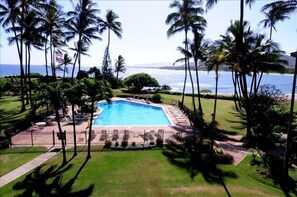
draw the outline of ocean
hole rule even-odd
[[[168,85],[172,87],[172,91],[182,92],[183,85],[184,79],[184,71],[182,70],[163,69],[155,68],[133,67],[126,66],[127,69],[125,73],[120,73],[119,77],[124,79],[124,78],[133,74],[142,72],[147,73],[156,78],[160,85]],[[291,93],[293,78],[293,74],[264,74],[261,84],[270,84],[275,86],[279,89],[285,94],[290,95]],[[219,85],[218,92],[221,94],[232,94],[234,90],[233,89],[232,79],[231,72],[223,71],[219,71]],[[211,71],[199,71],[199,75],[200,85],[201,90],[205,89],[210,90],[214,93],[215,87],[215,72]],[[20,71],[18,65],[8,65],[0,64],[0,77],[10,76],[15,75],[19,75]],[[31,73],[39,73],[45,76],[46,72],[44,66],[36,65],[31,65]],[[191,84],[188,76],[188,78],[186,85],[186,92],[191,94]],[[64,72],[60,71],[56,71],[58,76],[62,76]],[[192,72],[194,82],[196,81],[195,72]],[[89,70],[89,67],[82,67],[81,70]],[[71,73],[65,75],[70,77]],[[71,66],[68,71],[72,71]],[[75,77],[77,72],[75,71]],[[250,77],[248,80],[251,81]],[[195,89],[196,92],[196,86]]]

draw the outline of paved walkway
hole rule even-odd
[[[1,187],[9,183],[23,175],[27,173],[35,168],[39,166],[49,159],[56,155],[59,152],[50,152],[50,149],[49,152],[47,152],[39,156],[27,163],[8,173],[0,177],[0,187]]]
[[[240,135],[226,135],[226,136],[228,139],[224,141],[217,141],[219,145],[223,148],[225,154],[228,154],[232,156],[233,158],[233,165],[238,165],[249,153],[249,149],[243,147],[243,143],[239,140],[243,137]]]

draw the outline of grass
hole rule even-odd
[[[70,162],[64,169],[60,169],[61,175],[60,186],[50,184],[51,180],[58,177],[58,175],[46,177],[46,174],[40,175],[36,173],[35,179],[25,182],[22,190],[18,191],[12,189],[13,185],[24,180],[24,176],[1,188],[0,193],[5,193],[6,196],[14,196],[24,191],[32,186],[38,187],[44,183],[48,183],[46,187],[52,190],[57,187],[61,187],[67,183],[70,179],[78,175],[72,187],[68,192],[78,191],[82,191],[93,184],[94,188],[91,196],[198,196],[227,196],[226,191],[220,183],[206,181],[200,173],[192,179],[186,170],[170,163],[160,150],[150,150],[148,151],[107,151],[103,152],[99,151],[92,153],[92,158],[83,166],[87,152],[81,152],[74,158]],[[220,165],[219,168],[227,174],[234,174],[234,176],[225,176],[223,180],[226,187],[232,196],[282,196],[283,194],[281,190],[263,184],[250,177],[242,165],[235,167],[232,165]],[[43,168],[44,170],[52,166],[58,166],[61,162],[61,153],[48,161]],[[70,158],[73,153],[68,153],[66,157]]]
[[[29,110],[27,110],[24,112],[20,113],[21,103],[18,96],[5,96],[1,98],[0,99],[0,129],[5,128],[6,128],[16,122],[22,120],[29,114]]]
[[[43,153],[47,150],[45,147],[15,147],[6,149],[0,151],[0,167],[1,165],[0,172],[0,176],[2,176],[7,173],[26,163],[31,160]]]
[[[240,128],[242,124],[238,123],[240,120],[236,115],[234,107],[234,102],[229,100],[218,100],[217,107],[217,112],[216,119],[218,123],[218,129],[233,133],[234,132],[239,133],[243,135],[245,135],[245,129]],[[213,108],[214,100],[212,99],[205,99],[201,99],[204,114],[204,118],[209,124],[211,121],[211,115],[213,112]],[[172,100],[181,100],[181,95],[175,95],[161,94],[162,97],[165,102],[170,104]],[[185,96],[185,101],[184,101],[186,106],[191,109],[192,107],[192,98],[189,96]]]

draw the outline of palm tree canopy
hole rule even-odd
[[[115,65],[115,72],[120,72],[124,73],[126,71],[125,64],[125,60],[120,54],[116,60]]]
[[[5,27],[12,23],[15,23],[20,20],[20,1],[18,0],[5,0],[5,2],[4,3],[0,3],[0,25],[2,22],[2,26]]]
[[[203,8],[201,6],[200,8],[201,2],[202,1],[188,0],[183,0],[181,3],[179,0],[175,0],[168,6],[171,8],[175,8],[178,10],[168,15],[166,20],[165,23],[171,25],[167,32],[167,36],[169,37],[179,32],[183,31],[187,31],[191,29],[195,29],[198,31],[203,32],[205,27],[206,27],[206,20],[201,16],[204,12]]]
[[[66,41],[73,39],[76,35],[80,35],[82,40],[80,41],[85,42],[88,44],[91,44],[91,39],[101,39],[100,37],[95,34],[99,31],[97,26],[98,22],[98,18],[97,14],[100,13],[100,9],[96,9],[97,4],[92,2],[90,1],[92,0],[80,0],[78,4],[75,6],[75,10],[74,11],[70,11],[67,13],[68,19],[66,22],[66,26],[68,30],[66,33]]]
[[[122,29],[121,22],[117,21],[118,18],[119,20],[119,16],[111,10],[107,10],[105,18],[105,21],[101,19],[99,19],[99,25],[100,27],[99,32],[101,35],[104,31],[109,30],[110,30],[115,33],[117,37],[122,38]]]
[[[267,72],[271,71],[282,72],[287,62],[281,58],[284,54],[284,51],[281,51],[278,44],[270,40],[266,40],[265,35],[253,33],[250,29],[247,22],[244,22],[244,29],[243,42],[242,49],[240,55],[236,49],[236,38],[239,34],[239,23],[237,20],[235,23],[231,23],[231,25],[228,29],[225,36],[222,36],[222,41],[217,41],[221,46],[223,51],[228,52],[228,57],[225,63],[231,66],[239,72],[242,72],[247,74],[252,71]],[[237,64],[240,57],[242,65]]]

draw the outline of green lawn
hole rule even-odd
[[[36,157],[43,153],[47,150],[45,147],[13,147],[15,148],[10,148],[2,150],[0,150],[0,176],[2,176],[7,173],[26,163]]]
[[[97,146],[97,152],[92,152],[92,158],[83,166],[85,160],[86,152],[80,152],[78,156],[71,160],[69,164],[59,171],[56,171],[54,175],[50,173],[35,173],[34,179],[27,179],[24,183],[21,190],[13,190],[12,188],[15,184],[24,180],[25,176],[1,188],[0,192],[6,196],[14,196],[31,188],[36,188],[42,191],[44,186],[48,191],[59,191],[59,188],[63,188],[64,195],[68,192],[79,191],[83,193],[83,196],[88,196],[86,191],[82,191],[93,184],[94,186],[91,196],[187,196],[227,196],[226,191],[221,183],[206,180],[200,173],[192,180],[189,173],[184,169],[176,166],[170,163],[160,150],[138,151],[109,151],[103,152],[99,151]],[[233,196],[283,196],[282,191],[273,187],[263,184],[250,177],[247,173],[247,168],[250,168],[248,162],[244,162],[235,168],[233,165],[220,165],[219,168],[224,171],[225,176],[223,178],[227,191]],[[59,166],[61,162],[61,153],[48,161],[42,170],[48,169],[51,166]],[[66,184],[73,177],[77,176],[71,190]],[[52,179],[56,177],[56,184],[50,184]],[[66,157],[70,158],[73,153],[69,153]],[[61,175],[61,180],[58,176]]]
[[[241,123],[237,122],[241,120],[235,115],[234,103],[233,101],[225,100],[218,100],[217,107],[217,114],[216,118],[218,123],[218,129],[220,129],[229,132],[234,132],[239,133],[243,135],[245,135],[245,129],[240,129]],[[213,109],[214,99],[201,99],[204,115],[204,119],[208,122],[212,121],[211,120],[211,114],[213,113]],[[181,100],[181,95],[177,95],[161,94],[161,95],[165,102],[170,103],[171,103],[172,99],[177,100]],[[189,108],[191,109],[192,103],[192,99],[190,96],[186,96],[185,99],[185,105]]]
[[[25,116],[29,114],[29,110],[27,110],[24,112],[20,113],[21,103],[18,96],[5,96],[1,98],[0,99],[0,129],[5,128],[10,125],[16,122],[25,118]]]

